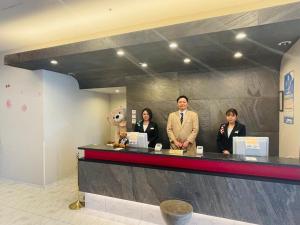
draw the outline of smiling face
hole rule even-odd
[[[179,110],[182,111],[186,110],[188,106],[188,102],[185,98],[181,98],[179,99],[178,100],[177,105]]]
[[[142,114],[143,120],[144,121],[149,121],[150,120],[150,116],[148,112],[145,110],[145,112],[144,110]]]
[[[228,123],[233,124],[235,123],[237,119],[237,115],[233,114],[235,113],[230,112],[226,114],[226,119]]]

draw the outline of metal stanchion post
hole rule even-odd
[[[78,178],[78,174],[77,176],[77,182],[78,186],[77,191],[77,200],[69,205],[69,209],[74,210],[79,210],[81,208],[85,207],[85,203],[84,201],[80,201],[79,194],[79,189]],[[78,165],[79,153],[77,153],[77,173],[78,171]]]

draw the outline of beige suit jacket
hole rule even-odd
[[[199,128],[198,116],[197,113],[188,110],[185,114],[183,119],[183,123],[181,125],[180,120],[179,112],[177,111],[169,114],[167,125],[167,132],[170,142],[172,150],[173,149],[177,149],[177,148],[174,143],[175,140],[182,142],[186,141],[187,139],[190,143],[187,149],[188,151],[192,152],[196,152],[196,145],[195,140],[197,136]]]

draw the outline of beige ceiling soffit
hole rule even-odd
[[[9,51],[9,53],[20,51],[25,51],[56,46],[66,44],[88,40],[115,35],[148,29],[162,27],[175,24],[189,22],[209,18],[232,14],[260,9],[275,6],[286,4],[289,3],[298,2],[300,1],[283,1],[277,0],[273,1],[269,0],[264,1],[249,1],[253,3],[245,4],[241,3],[234,6],[230,5],[227,7],[219,8],[214,10],[212,9],[206,12],[204,8],[198,12],[191,15],[179,15],[173,14],[168,18],[149,20],[131,25],[124,24],[124,26],[120,25],[107,28],[101,31],[95,31],[85,35],[79,34],[79,36],[75,35],[61,38],[59,37],[55,40],[49,42],[32,44],[27,46],[20,49],[14,50]]]

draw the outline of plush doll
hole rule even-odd
[[[119,144],[120,134],[123,132],[125,132],[127,136],[126,130],[127,132],[126,125],[126,112],[125,108],[121,107],[120,107],[111,111],[110,115],[108,117],[108,121],[109,121],[111,125],[116,126],[114,141],[115,144]]]
[[[127,133],[123,131],[121,131],[119,135],[120,137],[119,141],[117,142],[119,143],[114,143],[113,146],[115,148],[119,147],[122,148],[126,148],[127,144],[128,146],[129,140],[127,137]]]

